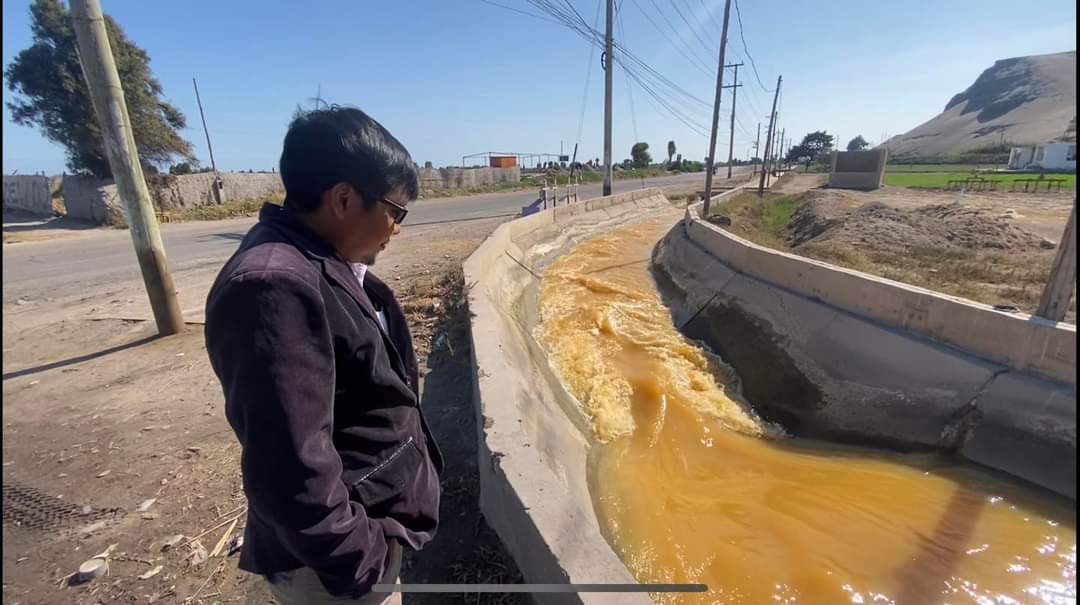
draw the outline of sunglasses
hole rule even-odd
[[[385,203],[395,209],[394,217],[392,217],[395,223],[400,225],[405,219],[409,212],[408,208],[398,203],[384,197],[378,200]]]

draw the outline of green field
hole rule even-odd
[[[886,168],[886,173],[917,173],[974,172],[977,170],[987,170],[1005,167],[1000,165],[984,164],[895,164],[889,163]]]
[[[885,181],[886,186],[937,189],[946,189],[950,180],[964,179],[976,176],[971,170],[950,172],[922,172],[906,171],[900,172],[894,171],[892,166],[888,166]],[[997,190],[1009,191],[1012,181],[1035,178],[1037,176],[1030,174],[1010,173],[1012,174],[984,174],[978,175],[988,180],[997,182]],[[1046,179],[1065,179],[1061,186],[1062,190],[1074,190],[1076,186],[1076,174],[1045,174]],[[1040,185],[1040,190],[1045,191],[1046,185]]]

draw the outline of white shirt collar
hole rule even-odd
[[[352,271],[354,274],[362,289],[363,286],[364,278],[366,274],[368,267],[366,264],[360,263],[352,263],[351,265]]]

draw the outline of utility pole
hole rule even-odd
[[[761,158],[760,151],[760,130],[761,122],[759,121],[757,125],[757,134],[754,146],[754,155],[758,158],[760,163]],[[757,169],[755,165],[752,169],[752,174],[756,174]]]
[[[604,125],[604,178],[602,192],[602,196],[610,196],[612,192],[612,105],[613,73],[614,68],[613,53],[614,0],[606,0],[606,24],[605,51],[602,59],[605,72]]]
[[[780,144],[778,148],[777,160],[777,164],[778,170],[782,170],[783,166],[784,148],[786,132],[786,128],[781,130]]]
[[[723,77],[725,66],[725,55],[728,30],[731,0],[725,0],[724,17],[720,44],[716,90],[711,126],[711,134],[707,160],[707,169],[704,201],[703,216],[709,217],[711,203],[713,175],[715,167],[715,153],[721,96],[723,88]]]
[[[1068,309],[1072,291],[1076,284],[1077,259],[1076,254],[1076,200],[1074,196],[1074,204],[1055,257],[1048,282],[1042,294],[1036,315],[1057,322],[1063,321]]]
[[[774,97],[772,111],[769,117],[770,120],[766,143],[765,155],[768,156],[769,151],[772,139],[773,125],[776,115],[776,107],[779,93],[782,81],[782,76],[778,76],[777,84],[774,93]],[[760,177],[758,195],[763,197],[766,176],[767,172],[767,165],[763,163],[763,169]]]
[[[727,170],[727,178],[732,179],[733,144],[735,127],[735,116],[737,92],[737,88],[741,86],[738,82],[738,68],[742,63],[729,65],[724,67],[734,67],[733,83],[723,88],[732,88],[732,102],[730,123],[729,144],[729,154]]]
[[[105,23],[99,0],[71,0],[70,6],[80,62],[103,136],[108,162],[120,196],[125,205],[129,228],[159,334],[164,336],[183,332],[184,323],[166,257],[149,191],[142,172],[121,84],[107,36]]]
[[[222,204],[221,193],[221,179],[217,172],[208,130],[198,89],[196,80],[193,76],[193,83],[201,118],[208,147],[212,170],[214,174],[214,180],[212,184],[212,193],[216,202]],[[321,96],[321,85],[317,94]]]
[[[196,79],[193,77],[193,84],[200,113],[201,120],[204,128],[204,132],[207,142],[211,165],[212,170],[216,173],[216,165],[213,154],[210,138],[206,124],[205,117],[197,84]]]

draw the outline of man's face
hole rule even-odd
[[[377,256],[387,245],[392,237],[400,231],[400,226],[395,220],[399,213],[398,208],[384,200],[375,200],[369,207],[365,208],[361,195],[350,187],[349,197],[344,209],[342,241],[339,252],[347,261],[355,263],[374,264]],[[403,191],[399,189],[386,194],[385,199],[404,208],[408,200]]]

